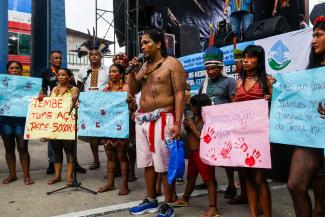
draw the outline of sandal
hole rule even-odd
[[[207,213],[209,212],[204,212],[199,216],[202,217],[219,217],[221,216],[217,213],[215,214]]]
[[[208,210],[210,211],[203,212],[200,216],[201,217],[218,217],[221,215],[219,214],[217,209],[213,210],[215,211]],[[216,208],[216,206],[214,205],[210,205],[210,208],[214,208],[212,207]]]
[[[95,170],[99,168],[100,167],[100,163],[99,162],[97,163],[93,162],[95,163],[93,163],[89,166],[89,170]]]
[[[9,176],[5,178],[2,182],[3,184],[7,184],[17,180],[17,177],[13,177]]]
[[[237,204],[248,204],[248,200],[246,199],[242,199],[244,198],[240,195],[236,196],[238,197],[232,198],[228,201],[228,204],[234,205]]]
[[[237,195],[237,191],[236,187],[229,187],[229,185],[224,193],[224,198],[230,199],[235,197]]]
[[[173,203],[174,208],[175,207],[188,207],[189,206],[189,202],[185,201],[184,198],[182,198],[177,200]]]
[[[129,176],[128,178],[128,182],[132,182],[136,181],[138,177],[134,175],[135,176]]]

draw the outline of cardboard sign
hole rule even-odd
[[[75,120],[74,111],[69,115],[70,107],[72,102],[71,98],[67,97],[44,97],[43,101],[38,101],[37,99],[33,99],[29,106],[27,118],[25,128],[25,132],[24,139],[39,139],[41,138],[50,139],[75,140]]]
[[[273,86],[273,93],[271,106],[270,137],[272,142],[298,146],[302,146],[318,148],[325,148],[325,67],[321,67],[313,69],[288,73],[275,74],[275,77],[277,81]]]
[[[129,138],[129,110],[128,105],[126,101],[127,97],[127,92],[97,92],[82,92],[80,95],[80,117],[78,121],[78,136],[99,137],[122,138]]]
[[[202,114],[204,122],[204,126],[201,133],[200,150],[200,157],[206,164],[217,166],[242,167],[267,168],[271,168],[271,162],[269,136],[268,103],[265,99],[255,100],[225,104],[203,107]]]
[[[12,75],[0,74],[0,115],[3,116],[26,117],[29,103],[32,97],[38,96],[39,92],[41,89],[41,82],[42,82],[40,78],[35,78],[27,77]]]

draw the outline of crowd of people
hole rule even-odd
[[[193,191],[198,174],[200,174],[208,190],[209,208],[200,215],[206,217],[218,216],[216,185],[218,178],[214,167],[206,164],[202,161],[199,154],[201,133],[204,124],[201,113],[203,106],[214,105],[259,99],[272,100],[272,84],[277,81],[266,73],[264,47],[251,45],[245,48],[237,80],[227,77],[223,73],[223,53],[219,48],[207,49],[204,59],[204,64],[207,74],[198,94],[191,97],[185,94],[188,87],[186,83],[187,75],[180,61],[167,54],[164,35],[156,30],[143,32],[140,44],[141,50],[145,57],[145,61],[142,65],[136,57],[130,61],[124,53],[117,53],[113,59],[113,64],[108,68],[102,64],[102,58],[108,47],[94,36],[79,48],[79,56],[88,55],[90,62],[89,67],[82,69],[75,79],[71,70],[62,67],[62,55],[60,51],[52,51],[50,55],[51,66],[42,75],[42,87],[38,99],[42,101],[44,96],[57,97],[68,97],[74,101],[80,91],[128,92],[127,102],[129,106],[130,126],[130,138],[126,139],[92,137],[84,139],[90,143],[93,162],[88,169],[93,170],[100,168],[98,146],[103,144],[107,158],[107,183],[97,190],[101,193],[115,189],[114,178],[121,175],[118,195],[129,195],[128,183],[137,179],[134,170],[136,160],[138,168],[144,168],[144,176],[146,188],[146,198],[138,205],[130,208],[130,213],[136,215],[148,212],[159,212],[158,217],[171,217],[175,215],[174,207],[189,205],[190,196]],[[292,196],[296,217],[325,216],[325,178],[324,149],[295,147],[290,169],[288,188]],[[232,168],[225,168],[228,179],[228,187],[224,194],[231,204],[248,203],[251,217],[256,217],[262,213],[266,217],[272,216],[271,192],[267,180],[266,170],[257,168]],[[28,141],[23,139],[25,118],[1,116],[1,135],[5,148],[9,175],[1,183],[7,184],[17,180],[16,169],[15,145],[17,145],[25,183],[29,185],[34,183],[29,174],[30,156],[28,150]],[[169,150],[165,143],[165,139],[179,139],[185,135],[189,153],[186,188],[182,198],[177,198],[174,184],[169,185],[167,179],[169,156]],[[61,181],[61,175],[64,149],[67,165],[67,186],[72,184],[72,176],[74,169],[82,173],[87,170],[72,161],[77,161],[72,140],[49,140],[48,146],[49,167],[46,172],[55,176],[47,182],[51,185]],[[314,23],[310,57],[308,69],[325,66],[325,17],[318,17]],[[22,64],[16,61],[12,61],[7,64],[7,74],[20,76],[22,72]],[[162,206],[159,206],[156,198],[159,193],[156,188],[163,183],[165,200]],[[234,179],[234,173],[238,171],[241,189],[238,197]],[[314,192],[315,206],[313,215],[311,201],[308,191],[311,187]],[[141,92],[139,103],[136,102],[135,96]],[[129,66],[132,70],[127,75],[124,70]]]

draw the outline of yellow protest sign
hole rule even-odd
[[[75,117],[73,112],[69,115],[70,108],[71,104],[71,98],[65,97],[44,97],[43,101],[36,100],[38,99],[33,99],[29,105],[28,113],[26,121],[24,139],[38,139],[42,138],[49,139],[53,139],[74,140],[75,136]]]

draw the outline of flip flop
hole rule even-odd
[[[213,215],[214,214],[210,214],[207,212],[205,212],[201,214],[200,217],[220,217],[220,214],[217,213]]]
[[[2,182],[4,184],[8,184],[12,182],[17,180],[17,177],[13,177],[9,176],[5,178]]]
[[[89,166],[89,170],[95,170],[99,168],[100,167],[100,163],[96,164],[98,163],[94,163]]]
[[[179,199],[177,200],[173,203],[174,208],[175,207],[188,207],[189,206],[189,202],[187,202],[181,199]]]
[[[132,182],[136,181],[138,177],[136,176],[131,176],[129,177],[128,178],[128,182]]]

